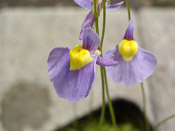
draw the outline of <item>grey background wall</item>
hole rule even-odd
[[[47,59],[50,51],[54,48],[58,46],[74,47],[77,43],[82,44],[78,39],[81,25],[88,11],[79,7],[71,0],[11,0],[1,0],[0,3],[0,87],[0,131],[51,131],[57,127],[61,127],[67,124],[73,120],[75,116],[73,107],[74,105],[62,99],[58,98],[53,87],[50,82],[47,70]],[[175,48],[174,43],[175,39],[174,35],[175,25],[175,15],[174,0],[130,0],[132,11],[132,18],[135,23],[135,29],[134,34],[136,39],[141,47],[151,51],[157,56],[158,61],[158,65],[154,74],[145,81],[148,106],[148,114],[150,121],[154,124],[175,112]],[[127,26],[127,9],[124,7],[116,11],[107,12],[107,23],[106,34],[104,42],[104,52],[115,47],[123,37],[124,32]],[[92,90],[87,99],[80,101],[76,103],[78,115],[80,117],[89,112],[91,108],[95,109],[101,106],[101,85],[99,68],[97,65],[97,76]],[[139,84],[129,88],[113,83],[109,78],[109,85],[112,98],[124,98],[132,101],[142,108],[142,98]],[[175,127],[175,120],[171,120],[160,127],[160,131],[174,131]],[[88,104],[93,101],[92,105]]]

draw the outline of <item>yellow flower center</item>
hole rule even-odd
[[[78,70],[80,69],[91,62],[93,59],[91,56],[89,51],[85,49],[83,49],[81,45],[78,45],[76,46],[69,51],[70,61],[70,70]]]
[[[125,39],[123,40],[119,43],[118,48],[119,52],[124,60],[127,61],[131,61],[134,57],[136,54],[138,50],[138,45],[136,41],[132,40],[129,41]]]

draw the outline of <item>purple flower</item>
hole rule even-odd
[[[81,45],[75,46],[75,47],[71,49],[64,47],[58,47],[53,49],[50,53],[48,60],[48,66],[49,76],[58,96],[67,100],[71,102],[75,102],[88,96],[90,90],[94,81],[94,80],[96,72],[95,66],[96,68],[96,63],[103,66],[107,66],[117,64],[117,62],[116,61],[106,60],[103,58],[99,56],[100,52],[98,48],[100,41],[99,37],[92,29],[88,27],[88,28],[84,29],[83,42],[82,47]]]
[[[119,83],[125,86],[131,86],[137,83],[143,82],[143,81],[153,73],[156,67],[157,63],[156,57],[150,52],[143,49],[139,47],[136,41],[134,41],[133,36],[133,28],[134,24],[133,21],[130,21],[123,40],[113,49],[108,51],[104,54],[104,58],[117,61],[119,62],[117,65],[106,67],[107,73],[111,79],[115,82]]]
[[[90,11],[93,7],[92,8],[93,4],[93,0],[74,0],[74,2],[78,4],[80,6],[86,9],[90,9]],[[108,1],[109,0],[106,0],[106,9],[109,10],[114,10],[119,8],[124,2],[123,1],[118,3],[114,4],[111,5]],[[100,6],[101,9],[102,0],[97,0],[98,4],[98,10]]]
[[[82,25],[79,39],[82,40],[83,38],[83,29],[87,26],[91,26],[91,27],[93,26],[95,22],[95,18],[93,12],[93,0],[75,0],[73,1],[82,7],[86,9],[90,9],[91,11],[89,12]],[[106,0],[106,10],[115,10],[119,8],[123,5],[124,2],[123,1],[115,4],[110,5],[108,1],[109,0]],[[98,1],[97,6],[98,4],[97,8],[97,12],[99,16],[100,15],[100,11],[102,8],[102,1],[100,1],[102,0]]]

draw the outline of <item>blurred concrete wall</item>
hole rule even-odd
[[[52,85],[49,80],[47,68],[47,59],[50,51],[57,46],[73,47],[77,44],[82,44],[78,39],[81,25],[88,11],[81,8],[77,8],[76,4],[69,0],[55,1],[50,2],[50,6],[48,1],[20,1],[8,1],[2,0],[0,3],[2,7],[0,11],[0,105],[0,131],[49,131],[54,129],[58,126],[62,126],[72,121],[75,115],[74,113],[73,104],[70,103],[62,99],[58,98]],[[132,6],[139,10],[132,10],[132,18],[135,22],[135,38],[138,42],[140,46],[155,53],[158,60],[158,65],[155,73],[146,81],[145,81],[148,105],[148,116],[152,123],[155,124],[159,121],[175,112],[175,94],[174,96],[175,88],[175,59],[175,49],[174,43],[175,39],[174,34],[175,24],[175,10],[173,7],[169,8],[154,7],[154,1],[146,1],[131,0]],[[125,7],[117,11],[107,12],[107,23],[106,34],[104,43],[104,52],[114,47],[119,43],[122,38],[128,23],[127,18],[127,12]],[[99,68],[97,65],[97,76],[92,91],[88,98],[77,103],[78,115],[79,117],[89,112],[90,108],[91,108],[89,103],[93,100],[92,108],[95,109],[101,105],[101,85]],[[123,87],[109,80],[110,91],[112,98],[125,98],[137,103],[141,109],[142,107],[142,98],[139,84],[129,88]],[[174,125],[175,120],[171,120],[160,127],[160,131],[174,131],[175,127]],[[73,6],[74,7],[64,7],[68,5]],[[35,8],[40,6],[44,8]],[[60,7],[59,4],[65,6]],[[144,5],[148,5],[145,9]],[[24,6],[28,6],[28,8],[24,8]],[[160,0],[159,3],[163,2]]]

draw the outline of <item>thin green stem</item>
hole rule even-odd
[[[112,104],[110,97],[109,91],[108,88],[108,83],[106,74],[106,70],[104,66],[103,68],[101,65],[101,74],[103,78],[105,84],[107,97],[108,101],[108,104],[110,112],[113,125],[115,128],[117,127],[115,117],[115,115]],[[105,33],[106,19],[106,4],[105,6],[106,0],[103,0],[103,23],[102,34],[100,46],[102,51],[102,49],[104,38]],[[102,53],[101,57],[103,55]],[[103,93],[105,92],[104,90]]]
[[[102,88],[102,110],[100,120],[99,126],[101,127],[102,123],[103,124],[105,113],[105,84],[103,83],[105,83],[103,74],[102,67],[100,67],[101,73]],[[98,1],[94,0],[94,4],[93,8],[94,6],[94,10],[95,22],[96,32],[99,36],[99,25],[98,21],[97,6],[97,2]],[[103,55],[101,51],[101,57]],[[102,45],[100,48],[102,49]]]
[[[103,0],[103,24],[102,31],[101,42],[100,45],[102,49],[104,38],[105,33],[106,19],[106,9],[105,0]]]
[[[101,75],[102,87],[102,108],[100,120],[99,126],[101,127],[104,121],[105,111],[105,86],[104,81],[105,83],[104,79],[102,66],[100,66]]]
[[[173,115],[172,115],[164,119],[157,124],[153,130],[153,131],[157,131],[158,127],[159,127],[167,121],[173,118],[175,118],[175,114]]]
[[[104,67],[101,66],[100,68],[101,70],[102,88],[102,95],[103,103],[101,116],[100,121],[100,128],[104,120],[105,110],[105,88],[106,86],[106,91],[107,95],[109,108],[112,120],[112,122],[114,126],[115,127],[116,127],[116,123],[115,116],[112,104],[110,97],[108,88],[108,84],[106,75],[106,71]],[[102,34],[100,46],[101,50],[101,56],[103,56],[102,49],[104,38],[105,31],[106,19],[106,9],[105,2],[107,1],[103,0],[103,25]],[[96,31],[98,35],[99,33],[99,26],[98,21],[97,6],[97,2],[98,1],[94,0],[94,11],[95,21]]]
[[[100,120],[99,126],[101,127],[101,125],[102,125],[104,121],[105,111],[105,82],[103,72],[103,67],[100,67],[101,74],[102,86],[102,110]],[[101,57],[103,57],[102,47],[103,45],[104,36],[105,32],[106,16],[106,11],[105,0],[103,0],[103,25],[102,34],[100,46],[101,50]],[[98,35],[99,33],[98,18],[97,9],[97,5],[96,0],[94,0],[94,9],[95,19],[96,31]]]
[[[147,114],[146,111],[146,100],[144,88],[144,84],[142,83],[141,82],[141,87],[143,100],[143,110],[144,114],[145,126],[146,131],[149,131],[150,129],[148,123],[148,121],[146,115]]]
[[[115,116],[114,110],[112,104],[110,97],[108,86],[107,78],[106,74],[106,70],[104,66],[103,68],[102,66],[104,75],[105,81],[106,86],[105,84],[106,88],[106,92],[108,101],[108,104],[109,108],[112,121],[114,127],[116,128],[117,126]]]
[[[99,36],[99,27],[98,20],[97,7],[97,0],[94,0],[93,4],[94,12],[95,22],[96,32]]]
[[[128,18],[129,22],[131,20],[131,16],[130,9],[129,2],[130,1],[126,0],[126,4],[128,12]]]

